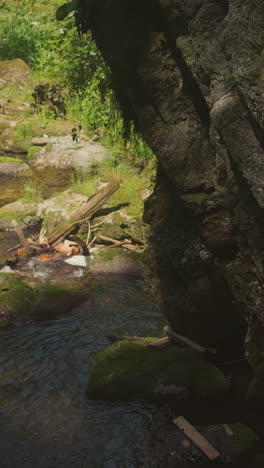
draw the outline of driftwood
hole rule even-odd
[[[104,242],[108,243],[113,244],[112,247],[116,246],[117,247],[121,247],[131,251],[136,251],[137,249],[138,248],[134,245],[133,245],[131,241],[127,240],[123,241],[119,241],[108,237],[99,235],[98,238]]]
[[[181,416],[173,420],[174,424],[176,424],[179,429],[183,430],[185,435],[207,456],[209,460],[215,460],[219,458],[220,457],[220,453],[201,435],[184,417]]]
[[[102,207],[105,203],[115,192],[119,187],[119,183],[113,179],[107,186],[100,190],[95,194],[85,203],[77,210],[73,213],[69,220],[60,222],[51,234],[47,237],[48,245],[53,246],[57,244],[63,240],[67,235],[71,233],[76,225],[88,220],[93,216],[98,209]]]

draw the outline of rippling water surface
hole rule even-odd
[[[100,279],[96,285],[92,298],[70,313],[53,320],[36,324],[31,322],[20,328],[1,332],[0,341],[1,443],[0,449],[1,457],[0,466],[5,468],[28,467],[116,467],[157,466],[153,459],[151,438],[155,427],[155,433],[162,422],[162,418],[158,417],[158,408],[154,404],[140,401],[118,403],[88,400],[85,391],[90,366],[97,352],[109,344],[107,335],[118,334],[159,336],[164,324],[158,309],[141,280],[133,279]]]

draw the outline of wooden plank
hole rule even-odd
[[[179,429],[183,430],[185,435],[211,460],[215,460],[220,457],[220,453],[197,431],[184,417],[181,416],[176,418],[173,421]]]

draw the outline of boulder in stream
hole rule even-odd
[[[12,220],[14,219],[19,222],[21,227],[24,228],[37,222],[40,219],[36,216],[38,205],[37,203],[25,203],[20,200],[14,202],[6,205],[0,208],[0,231],[2,230],[13,229]]]
[[[59,314],[67,312],[86,300],[88,296],[88,289],[68,288],[64,288],[53,285],[38,285],[33,287],[21,276],[15,273],[0,273],[0,327],[13,326],[19,321],[31,318],[35,320],[51,318]]]
[[[66,221],[70,218],[71,214],[87,202],[88,198],[80,194],[69,191],[66,191],[45,201],[39,205],[37,215],[38,216],[43,219],[42,230],[42,235],[47,236],[52,232],[62,219]]]
[[[24,161],[19,159],[8,157],[0,157],[0,175],[9,176],[18,176],[16,175],[23,176],[27,176],[31,175],[31,171],[28,165],[24,163]]]
[[[229,383],[223,373],[213,365],[199,358],[193,353],[180,349],[173,345],[165,348],[155,349],[147,346],[148,342],[155,339],[148,338],[145,343],[126,341],[118,341],[98,354],[90,372],[87,390],[90,395],[103,397],[147,397],[164,395],[169,395],[180,398],[196,396],[211,396],[228,392],[229,388]]]
[[[26,318],[29,314],[31,310],[34,297],[33,289],[24,281],[22,277],[12,273],[0,273],[0,328],[7,325],[11,323],[18,318]]]

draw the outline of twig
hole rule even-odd
[[[91,248],[92,244],[93,246],[97,237],[97,233],[95,236],[88,245],[88,248]]]
[[[88,231],[86,243],[87,247],[89,244],[90,237],[91,231],[91,226],[90,221],[87,222],[88,226]]]

